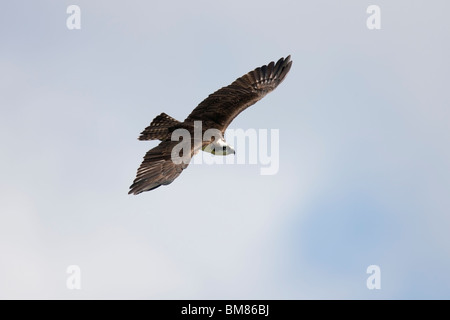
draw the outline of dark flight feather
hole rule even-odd
[[[284,79],[291,67],[292,63],[289,57],[279,59],[277,63],[272,62],[267,65],[260,67],[235,80],[231,85],[222,88],[210,95],[197,106],[185,120],[207,120],[212,121],[217,124],[215,128],[224,132],[233,119],[244,110],[261,99],[268,93],[274,90]]]

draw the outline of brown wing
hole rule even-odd
[[[187,154],[187,161],[179,163],[175,163],[172,160],[172,151],[175,146],[181,142],[167,140],[162,142],[157,146],[147,152],[142,163],[138,169],[136,178],[130,188],[129,194],[138,194],[145,191],[149,191],[157,188],[162,185],[167,185],[174,181],[189,164],[189,162],[194,153],[194,143],[191,144],[190,154]]]
[[[231,85],[222,88],[210,95],[195,108],[185,121],[200,120],[204,121],[208,120],[216,123],[216,129],[221,130],[223,133],[233,119],[244,110],[261,99],[268,93],[275,89],[284,79],[291,67],[292,63],[289,57],[279,59],[276,65],[273,61],[268,64],[258,68],[235,80]]]

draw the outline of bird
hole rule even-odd
[[[216,155],[223,155],[234,154],[235,150],[227,144],[224,138],[225,131],[231,122],[243,111],[254,104],[276,88],[285,78],[293,64],[290,55],[285,58],[280,58],[276,63],[273,61],[266,65],[259,67],[237,79],[229,85],[221,88],[208,96],[181,122],[171,117],[164,112],[154,118],[148,127],[143,130],[137,139],[142,141],[151,140],[161,140],[159,144],[146,153],[128,193],[136,195],[171,183],[187,168],[192,157],[201,150]],[[172,138],[175,132],[186,132],[195,136],[195,130],[201,130],[202,138],[208,129],[213,129],[215,134],[206,139],[192,139],[185,144],[186,148],[178,152],[180,141]],[[174,154],[183,161],[174,161]]]

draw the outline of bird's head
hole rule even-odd
[[[228,145],[224,139],[218,139],[210,144],[203,148],[203,151],[208,152],[214,155],[220,155],[224,156],[232,154],[235,154],[235,150],[229,144]]]
[[[214,149],[212,153],[215,155],[220,155],[227,156],[225,155],[235,154],[235,150],[229,145],[227,144],[223,146],[218,148],[218,150],[216,149]]]

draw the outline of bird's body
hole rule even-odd
[[[227,144],[224,138],[225,130],[234,118],[247,108],[255,103],[278,86],[284,79],[292,64],[289,55],[286,59],[282,58],[276,63],[272,62],[256,69],[237,79],[230,85],[222,88],[210,95],[197,106],[185,120],[181,122],[163,113],[156,117],[146,129],[141,133],[139,140],[162,140],[160,144],[147,152],[142,163],[137,172],[137,176],[130,188],[129,194],[138,194],[142,192],[152,190],[162,185],[170,184],[187,167],[192,156],[201,150],[215,154],[226,155],[234,152],[233,148]],[[174,133],[184,133],[188,133],[191,138],[187,141],[183,141],[188,147],[178,152],[180,140],[173,140]],[[183,159],[182,161],[174,161],[174,154]]]

